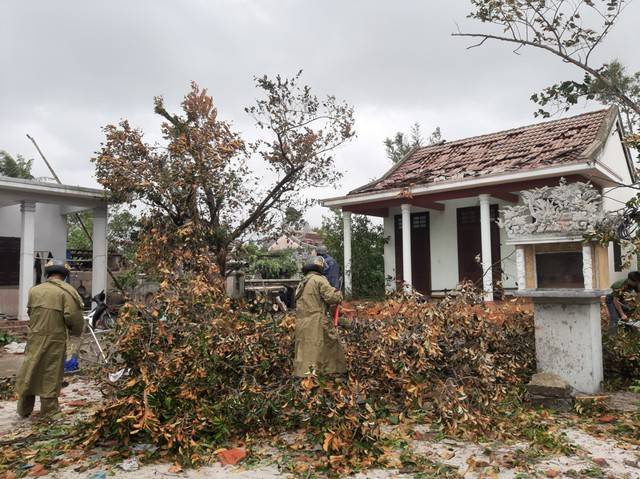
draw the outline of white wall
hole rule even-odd
[[[58,258],[65,258],[66,254],[67,229],[66,218],[61,213],[60,206],[51,204],[38,203],[36,205],[35,246],[37,251],[51,251],[54,256]],[[0,208],[0,236],[11,237],[21,237],[21,213],[19,204]]]
[[[478,198],[466,198],[457,200],[444,201],[445,209],[441,211],[430,211],[430,232],[431,254],[432,289],[436,290],[451,289],[455,288],[459,281],[457,231],[457,208],[473,206],[479,206]]]
[[[457,208],[479,206],[479,199],[474,197],[440,202],[446,206],[443,211],[429,210],[430,226],[430,231],[432,290],[454,289],[457,285],[459,280],[458,271],[457,232]],[[385,276],[391,276],[395,279],[395,255],[394,216],[400,214],[400,207],[389,209],[389,216],[384,220],[385,233],[390,239],[385,248],[384,252]],[[503,284],[505,288],[516,288],[515,246],[506,245],[506,233],[501,228],[501,255],[503,272]],[[492,199],[491,204],[497,204],[501,207],[505,203],[501,201]],[[420,208],[415,208],[412,212],[426,211]]]
[[[13,205],[11,206],[7,206],[0,208],[0,236],[7,237],[20,237],[21,220],[20,211],[20,205]]]
[[[617,128],[614,128],[610,134],[604,149],[597,160],[615,172],[621,179],[621,183],[629,185],[633,182],[626,160],[625,154],[620,140],[620,136]],[[627,201],[635,196],[637,191],[631,188],[621,187],[603,188],[603,209],[606,211],[616,211],[622,208]],[[609,276],[611,284],[615,281],[626,277],[629,269],[626,269],[621,272],[616,272],[614,262],[613,245],[609,244]],[[631,269],[637,269],[633,264]]]
[[[66,219],[61,213],[60,206],[51,204],[37,203],[36,208],[35,237],[35,247],[37,251],[51,251],[55,258],[66,258],[67,227]],[[21,237],[21,216],[20,205],[13,205],[0,208],[0,236],[7,237]],[[0,312],[13,316],[18,314],[18,286],[2,288],[0,292]]]

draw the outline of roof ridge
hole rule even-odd
[[[414,154],[431,148],[451,146],[453,144],[497,135],[502,135],[537,127],[551,125],[551,124],[563,122],[582,117],[592,115],[608,112],[616,106],[612,106],[602,109],[594,110],[589,112],[585,112],[577,115],[573,115],[568,117],[545,121],[540,122],[514,128],[462,138],[450,141],[439,142],[435,144],[418,147],[414,150],[412,155],[406,158],[408,159]]]

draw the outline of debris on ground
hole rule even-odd
[[[531,373],[534,361],[533,324],[530,314],[516,314],[514,320],[501,325],[469,311],[469,304],[481,304],[476,290],[467,290],[436,303],[419,303],[409,298],[393,298],[365,311],[354,320],[351,328],[341,331],[350,371],[345,378],[326,378],[312,374],[302,381],[292,376],[294,316],[285,316],[279,321],[212,300],[218,292],[200,283],[163,298],[166,321],[152,320],[160,315],[144,305],[126,304],[121,313],[115,356],[123,359],[113,364],[112,370],[129,369],[127,380],[113,391],[96,415],[84,445],[89,446],[108,439],[125,445],[133,441],[146,441],[179,456],[182,464],[197,464],[206,460],[209,447],[222,446],[233,437],[256,436],[303,427],[333,459],[333,468],[357,466],[361,461],[371,462],[383,452],[379,445],[381,425],[389,421],[397,423],[416,416],[435,424],[445,433],[469,437],[507,437],[514,434],[512,419],[504,415],[505,406],[518,398]],[[195,322],[183,311],[200,311]],[[180,311],[180,317],[172,317],[172,311]]]
[[[236,465],[242,461],[247,455],[245,448],[233,448],[231,449],[224,449],[217,452],[218,459],[222,465]]]
[[[14,398],[16,394],[15,391],[15,376],[10,377],[0,378],[0,400],[9,400]]]
[[[118,465],[119,468],[127,472],[136,471],[140,468],[139,462],[135,456],[125,460],[119,464]]]
[[[26,347],[26,342],[19,342],[13,341],[3,347],[5,352],[12,354],[24,354]]]
[[[350,372],[342,377],[323,377],[312,372],[302,380],[292,377],[295,317],[248,311],[246,305],[227,298],[212,260],[193,224],[178,228],[158,226],[142,241],[138,255],[155,268],[160,286],[152,304],[130,302],[122,308],[114,331],[109,366],[98,369],[90,390],[104,393],[104,398],[72,409],[63,403],[84,398],[62,396],[62,407],[81,421],[37,426],[30,418],[25,436],[16,425],[0,450],[0,473],[39,463],[49,470],[60,468],[62,478],[69,469],[88,474],[108,469],[118,477],[141,477],[158,469],[164,475],[188,466],[205,466],[213,478],[222,471],[257,467],[268,477],[281,475],[347,475],[370,469],[373,474],[422,475],[428,477],[494,477],[502,470],[539,476],[548,470],[610,470],[620,466],[626,475],[637,451],[640,427],[638,414],[605,411],[597,400],[569,413],[532,410],[523,403],[524,386],[534,372],[534,333],[531,312],[514,307],[507,316],[496,319],[482,302],[482,293],[467,287],[437,302],[420,302],[411,297],[397,296],[355,311],[351,327],[340,330]],[[587,453],[579,442],[586,436],[602,442],[602,451]],[[114,385],[107,376],[126,370]],[[615,421],[597,422],[605,414],[615,415]],[[284,433],[294,433],[294,441],[280,440]],[[621,348],[616,352],[616,365],[623,356]],[[603,453],[619,454],[622,462]],[[597,458],[606,458],[608,464],[597,464]],[[625,447],[608,442],[613,437]]]

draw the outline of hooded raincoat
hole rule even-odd
[[[57,398],[60,392],[63,375],[67,335],[81,336],[84,328],[84,322],[82,314],[82,299],[72,286],[58,279],[49,279],[48,281],[32,288],[29,292],[28,307],[29,321],[29,332],[25,354],[25,359],[16,379],[16,392],[21,396],[39,396],[43,398]]]
[[[325,277],[316,272],[309,272],[298,286],[296,293],[296,316],[294,374],[298,377],[305,377],[311,368],[322,374],[344,373],[347,369],[345,356],[343,348],[338,338],[338,332],[327,314],[329,305],[339,304],[342,299],[341,293],[333,288]]]

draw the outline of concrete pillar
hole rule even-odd
[[[92,297],[104,290],[107,293],[107,209],[105,205],[104,207],[94,208],[93,229],[92,236],[93,246],[92,269],[92,286],[91,291]]]
[[[387,240],[384,245],[384,263],[385,285],[386,290],[390,292],[395,291],[396,287],[396,275],[395,252],[395,232],[394,215],[384,217],[383,223],[384,225],[384,238]]]
[[[402,235],[403,267],[403,279],[406,291],[409,292],[412,290],[412,262],[411,239],[411,204],[401,204],[402,222]]]
[[[493,301],[493,287],[491,247],[491,228],[490,205],[490,195],[486,194],[479,195],[480,207],[481,235],[481,252],[483,276],[483,283],[484,297],[485,301]]]
[[[517,279],[518,289],[522,290],[526,288],[526,275],[525,256],[524,245],[516,245],[516,265]]]
[[[600,299],[604,291],[592,290],[556,290],[533,292],[536,354],[536,361],[538,372],[557,374],[579,392],[593,394],[599,392],[603,378],[603,363],[601,329]]]
[[[351,296],[352,292],[352,251],[351,247],[352,237],[352,223],[351,212],[347,211],[343,211],[342,215],[343,215],[344,264],[344,291],[346,296]]]
[[[584,288],[588,290],[593,289],[593,273],[592,252],[592,248],[591,244],[585,244],[582,249],[583,265]]]
[[[21,204],[21,235],[20,258],[19,285],[19,309],[18,318],[21,320],[28,320],[27,307],[29,291],[34,284],[34,262],[35,240],[35,222],[36,206],[35,202],[29,201],[23,201]]]

